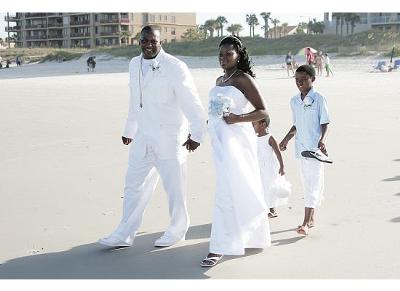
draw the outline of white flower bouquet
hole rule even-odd
[[[211,98],[209,102],[208,112],[210,117],[221,118],[230,114],[230,110],[233,104],[232,98],[221,95],[223,94],[218,93],[215,97]]]

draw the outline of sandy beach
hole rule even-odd
[[[335,77],[317,77],[315,87],[327,97],[332,122],[328,136],[327,149],[335,163],[325,167],[325,200],[316,214],[316,226],[307,237],[299,236],[294,229],[302,221],[304,208],[298,164],[294,156],[294,140],[283,154],[288,179],[293,185],[293,192],[286,207],[278,208],[279,217],[271,220],[272,247],[264,250],[251,250],[243,257],[229,257],[212,269],[200,268],[199,263],[208,252],[215,184],[215,174],[208,137],[198,150],[188,157],[188,203],[191,225],[185,241],[169,248],[154,248],[153,243],[165,229],[169,221],[166,195],[160,183],[146,210],[142,227],[133,247],[110,251],[95,242],[110,233],[118,223],[121,215],[124,177],[127,164],[128,149],[120,140],[128,108],[128,60],[99,57],[96,73],[87,73],[84,59],[63,63],[52,62],[0,70],[0,279],[6,278],[167,279],[335,279],[400,279],[400,273],[400,110],[400,72],[382,73],[368,73],[375,60],[371,58],[332,58]],[[288,78],[277,57],[256,57],[254,61],[257,82],[270,110],[272,134],[279,142],[291,126],[290,98],[297,93],[294,78]],[[214,58],[186,58],[205,107],[210,89],[221,72]]]

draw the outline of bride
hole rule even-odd
[[[271,243],[269,225],[266,214],[268,209],[264,199],[257,155],[257,139],[251,122],[261,120],[267,116],[266,106],[254,80],[255,75],[252,71],[248,54],[240,39],[235,36],[227,36],[219,44],[219,63],[225,74],[216,80],[216,86],[210,91],[209,114],[209,130],[211,137],[213,155],[217,176],[217,181],[209,253],[201,263],[201,267],[211,267],[215,265],[222,259],[223,255],[244,255],[246,248],[267,248]]]

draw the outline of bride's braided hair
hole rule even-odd
[[[255,78],[255,74],[252,70],[252,63],[250,59],[246,48],[239,37],[234,35],[230,35],[232,36],[227,36],[222,39],[219,45],[219,47],[226,44],[232,44],[235,48],[237,52],[239,55],[239,61],[237,65],[237,68],[248,74],[254,78]]]

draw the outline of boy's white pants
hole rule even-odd
[[[118,228],[110,235],[128,243],[132,243],[141,224],[144,211],[157,185],[160,175],[165,190],[168,196],[170,221],[170,225],[164,234],[179,239],[184,237],[189,227],[189,216],[187,211],[186,196],[186,158],[158,159],[151,147],[147,146],[146,153],[143,158],[131,151],[125,180],[125,184],[123,206],[123,213],[121,221]]]
[[[320,206],[323,199],[324,183],[324,164],[314,159],[300,158],[300,172],[304,190],[305,207],[310,208],[315,208],[318,206]]]

